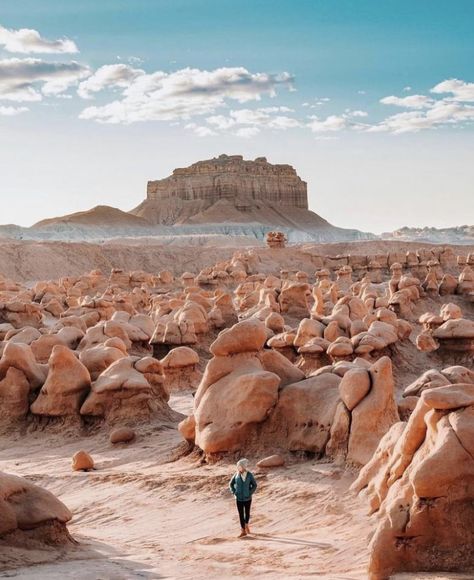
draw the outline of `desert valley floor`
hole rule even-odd
[[[176,381],[167,401],[144,420],[142,402],[138,413],[36,411],[31,392],[44,398],[43,406],[52,405],[53,382],[48,390],[37,386],[25,397],[30,406],[11,423],[0,413],[0,471],[20,477],[55,494],[73,514],[67,526],[72,539],[58,546],[43,543],[39,528],[21,530],[21,526],[5,538],[0,536],[0,578],[117,580],[148,578],[201,579],[263,576],[265,578],[367,579],[370,539],[375,534],[380,518],[370,515],[367,498],[350,488],[359,475],[361,461],[350,461],[352,431],[347,434],[343,452],[340,447],[331,455],[329,448],[336,435],[332,427],[323,443],[308,443],[308,432],[293,434],[289,425],[286,449],[281,437],[272,448],[271,409],[259,420],[263,426],[256,436],[250,419],[241,437],[249,446],[239,450],[229,433],[208,434],[210,420],[218,430],[219,416],[199,423],[203,405],[208,404],[206,413],[226,414],[219,399],[212,403],[195,393],[209,360],[243,361],[259,372],[278,375],[280,393],[297,384],[330,374],[342,386],[347,372],[376,372],[381,360],[390,359],[393,372],[391,397],[404,422],[414,413],[426,387],[438,387],[422,375],[432,369],[438,372],[449,367],[444,389],[457,389],[453,373],[472,373],[472,338],[465,334],[474,319],[473,247],[445,247],[384,242],[320,245],[309,244],[277,249],[222,246],[212,251],[207,247],[159,247],[152,244],[144,249],[137,243],[79,244],[2,242],[3,257],[0,257],[3,278],[1,328],[4,361],[11,342],[36,353],[35,372],[48,372],[48,359],[65,344],[92,374],[87,393],[81,392],[81,402],[99,394],[102,375],[83,355],[88,349],[119,348],[116,337],[121,336],[127,349],[121,356],[137,365],[153,355],[165,365],[164,379],[151,374],[159,371],[140,370],[153,387],[150,392],[166,385],[166,365],[162,358],[173,349],[184,345],[198,352],[199,362],[194,370],[198,382],[185,390]],[[250,536],[238,539],[239,522],[227,482],[235,471],[235,461],[245,455],[249,460],[259,485],[253,503]],[[267,326],[266,346],[248,347],[247,353],[227,344],[210,352],[221,331],[239,322]],[[444,580],[473,578],[472,572],[394,572],[390,578]],[[131,330],[135,313],[147,314],[153,322],[150,336],[135,341]],[[132,442],[112,444],[109,439],[112,428],[130,423],[137,435]],[[79,450],[86,450],[94,460],[94,470],[71,471],[71,458]],[[15,403],[0,359],[0,392],[6,401],[4,408]],[[284,465],[274,468],[256,467],[258,461],[276,451],[284,457]],[[196,447],[188,443],[187,426],[177,425],[195,412]],[[271,373],[262,353],[276,350],[287,362],[272,362]],[[322,332],[302,329],[301,321],[308,318],[318,322]],[[222,301],[220,313],[214,308],[220,291],[231,295],[231,302]],[[18,299],[23,305],[30,297],[31,311],[7,305]],[[361,303],[367,318],[367,326],[354,313]],[[178,324],[193,319],[196,338],[187,325],[185,330]],[[75,340],[63,330],[74,328],[79,330]],[[55,345],[45,342],[45,336],[58,335]],[[110,334],[106,323],[124,326]],[[428,435],[422,452],[431,457]],[[59,399],[53,403],[66,408],[70,399]],[[306,332],[305,340],[293,345],[297,335]],[[356,430],[357,418],[353,411],[350,429]],[[434,318],[419,322],[424,313],[433,313]],[[405,400],[401,396],[409,385],[413,387]],[[108,408],[110,401],[101,399],[100,408]],[[103,273],[81,275],[100,267]],[[149,326],[135,322],[145,334]],[[439,331],[447,323],[450,336]],[[353,339],[363,332],[365,343]],[[24,252],[21,262],[12,258]],[[102,295],[93,305],[90,297]],[[21,505],[21,495],[11,502]]]

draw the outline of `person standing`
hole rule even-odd
[[[236,500],[236,502],[241,528],[240,538],[244,537],[250,533],[249,525],[252,496],[257,488],[257,484],[254,475],[248,469],[249,461],[244,458],[237,461],[237,471],[230,480],[229,487]]]

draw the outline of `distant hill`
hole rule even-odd
[[[102,240],[122,238],[140,238],[196,236],[229,236],[249,239],[249,243],[264,239],[267,231],[278,230],[284,232],[290,242],[345,242],[381,239],[405,241],[413,240],[431,243],[474,244],[474,225],[442,229],[430,228],[404,228],[378,236],[355,229],[338,228],[308,208],[307,185],[290,164],[270,164],[264,156],[249,161],[238,155],[221,155],[212,159],[196,162],[188,167],[175,169],[171,175],[163,179],[148,181],[145,200],[129,212],[101,204],[89,210],[42,220],[28,228],[12,225],[0,226],[0,238],[78,241],[83,240]]]
[[[433,243],[468,244],[474,244],[474,226],[464,225],[462,226],[438,229],[433,227],[415,228],[404,227],[391,232],[381,234],[381,239],[386,239],[427,242]]]
[[[114,228],[119,227],[148,227],[149,223],[144,219],[140,217],[110,206],[104,205],[98,205],[91,209],[66,215],[42,220],[34,224],[33,228],[38,229],[55,227],[59,225],[70,225],[97,227],[97,226]]]

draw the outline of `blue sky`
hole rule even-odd
[[[1,222],[28,225],[44,217],[81,210],[103,202],[129,210],[143,199],[147,179],[165,177],[173,168],[222,153],[240,153],[247,157],[266,155],[271,162],[290,162],[308,183],[311,208],[335,224],[378,232],[407,225],[444,227],[474,222],[474,165],[471,160],[474,142],[474,42],[473,37],[474,3],[469,0],[448,3],[435,0],[282,1],[118,0],[64,2],[49,0],[2,1],[0,15],[0,194],[10,202],[2,208]]]

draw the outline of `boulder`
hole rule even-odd
[[[367,370],[370,383],[370,389],[367,394],[351,411],[351,419],[347,458],[348,462],[358,465],[364,465],[370,460],[381,439],[394,423],[399,421],[398,411],[394,396],[394,384],[391,361],[389,357],[382,357]],[[343,387],[344,391],[362,392],[366,389],[367,379],[362,378],[362,372],[349,371],[343,378],[344,383]],[[354,387],[350,386],[353,380]]]
[[[194,441],[207,455],[244,449],[254,437],[258,424],[266,419],[278,400],[278,390],[281,380],[277,374],[265,370],[259,357],[266,338],[265,324],[255,319],[249,319],[221,332],[210,348],[214,358],[209,361],[195,396],[193,418],[181,423],[179,427],[181,433],[188,440],[194,430]]]
[[[165,376],[165,387],[168,393],[176,391],[196,390],[202,376],[198,366],[199,364],[199,355],[192,349],[185,346],[173,348],[161,361]]]
[[[474,321],[472,320],[461,318],[449,319],[433,332],[433,336],[439,343],[441,349],[450,351],[465,352],[470,352],[474,351]]]
[[[38,396],[31,405],[30,409],[33,414],[51,416],[68,416],[78,415],[81,406],[91,387],[91,379],[88,369],[76,358],[75,353],[65,346],[55,345],[49,361],[49,371],[45,382],[40,391]]]
[[[327,354],[333,359],[342,357],[346,357],[352,355],[354,351],[352,343],[350,339],[346,337],[338,337],[335,341],[331,343],[327,349]]]
[[[94,469],[94,462],[90,454],[83,450],[80,450],[73,455],[72,462],[72,471],[88,471]]]
[[[64,504],[60,501],[50,492],[20,477],[0,472],[0,539],[8,545],[10,536],[13,544],[18,545],[18,534],[24,535],[28,543],[28,532],[36,530],[35,539],[48,544],[58,544],[70,541],[70,537],[67,531],[66,524],[73,516]],[[17,533],[16,537],[11,534]]]
[[[285,461],[284,457],[278,454],[273,455],[269,456],[262,459],[257,462],[257,467],[263,468],[267,468],[280,467],[285,465]]]
[[[371,382],[369,373],[362,368],[355,368],[345,373],[339,385],[339,390],[341,398],[347,409],[351,411],[357,406],[368,393],[371,387]]]
[[[301,316],[309,316],[309,310],[308,299],[311,294],[310,287],[307,283],[292,282],[285,284],[280,293],[278,301],[280,306],[281,312]]]
[[[271,330],[275,333],[279,333],[283,332],[285,327],[285,323],[284,319],[280,314],[276,312],[272,312],[266,317],[265,322],[265,326]]]
[[[90,392],[80,410],[81,415],[104,418],[109,422],[124,421],[149,420],[153,414],[164,419],[170,419],[173,414],[167,403],[168,395],[164,389],[164,378],[161,363],[151,357],[140,359],[136,357],[124,357],[111,364],[98,378],[93,384]]]
[[[295,347],[300,347],[304,345],[308,342],[313,338],[317,337],[322,338],[326,327],[323,323],[313,319],[307,318],[303,318],[300,323],[297,330],[296,336],[293,343]]]
[[[305,376],[304,372],[290,362],[285,356],[274,350],[264,350],[258,355],[264,369],[277,375],[280,377],[280,389],[289,384],[303,380]]]
[[[215,356],[226,356],[230,354],[234,354],[248,352],[257,352],[262,348],[267,338],[264,324],[258,320],[254,319],[250,319],[235,324],[232,328],[222,331],[214,342],[210,345],[210,352]]]
[[[127,351],[126,346],[120,338],[114,337],[116,338],[107,339],[104,343],[85,349],[79,353],[79,359],[84,366],[88,369],[92,380],[96,380],[100,374],[116,361],[127,356]]]
[[[47,365],[39,365],[36,361],[30,346],[24,344],[6,343],[0,362],[0,395],[1,399],[0,414],[1,423],[11,424],[24,417],[28,414],[30,394],[40,387],[45,382],[48,370]]]
[[[461,383],[424,390],[407,423],[396,423],[380,443],[372,459],[361,471],[353,487],[357,491],[364,489],[373,512],[378,510],[378,525],[370,543],[369,578],[386,578],[398,572],[471,572],[474,568],[474,438],[474,385]]]
[[[135,432],[133,429],[126,427],[120,427],[113,430],[110,434],[109,439],[112,444],[123,443],[127,443],[133,441],[135,438]]]

